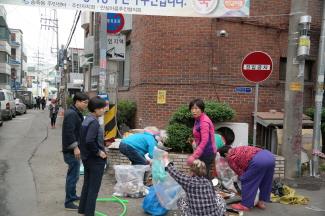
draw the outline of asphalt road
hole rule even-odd
[[[38,147],[47,137],[47,124],[45,119],[41,118],[37,118],[37,114],[31,112],[22,116],[18,116],[13,120],[4,122],[4,124],[0,129],[0,201],[0,208],[1,210],[0,215],[8,216],[11,215],[37,215],[37,186],[35,182],[35,176],[31,164],[31,160]]]
[[[0,127],[0,216],[76,216],[77,212],[66,211],[63,206],[65,178],[67,167],[64,163],[61,151],[61,126],[62,118],[58,118],[57,129],[50,129],[49,124],[48,111],[32,111],[25,115],[17,116],[15,120],[5,122],[3,127]],[[263,215],[268,216],[286,216],[290,215],[301,216],[305,215],[316,216],[325,216],[325,211],[319,211],[325,208],[325,187],[314,191],[301,189],[297,189],[297,194],[307,196],[311,199],[309,204],[305,206],[290,206],[278,204],[268,204],[265,211],[254,209],[250,212],[243,214],[249,216]],[[110,197],[113,192],[115,181],[115,177],[106,173],[103,178],[102,184],[99,197]],[[142,199],[129,199],[127,216],[145,216],[142,209]],[[122,209],[119,205],[112,203],[101,203],[97,205],[97,209],[111,216],[119,215]],[[81,175],[77,188],[79,194],[83,180]],[[175,215],[173,212],[167,215]]]

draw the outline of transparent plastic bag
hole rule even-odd
[[[143,183],[144,178],[144,174],[145,172],[150,170],[150,167],[147,165],[115,165],[114,167],[115,173],[115,177],[117,181],[116,185],[114,187],[114,195],[120,196],[137,198],[145,196],[146,192],[146,188]]]
[[[155,148],[154,152],[153,161],[152,171],[153,181],[153,186],[156,192],[157,197],[161,205],[165,208],[169,210],[176,210],[177,208],[177,201],[182,195],[183,197],[185,193],[181,186],[166,172],[164,168],[163,157],[165,151]]]
[[[238,191],[237,190],[234,185],[234,182],[237,182],[238,177],[235,173],[230,167],[228,163],[225,158],[222,157],[218,154],[217,154],[215,162],[217,175],[219,179],[220,179],[222,184],[226,189],[234,191]]]

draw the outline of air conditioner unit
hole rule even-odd
[[[248,131],[249,125],[246,123],[239,123],[227,122],[223,122],[221,123],[217,123],[215,127],[215,130],[221,134],[223,135],[226,140],[226,144],[228,144],[232,145],[232,147],[244,146],[248,145]]]

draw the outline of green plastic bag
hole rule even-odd
[[[223,137],[219,134],[215,134],[215,138],[216,144],[217,149],[218,149],[224,146],[225,144]]]

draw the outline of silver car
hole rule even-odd
[[[15,98],[16,112],[18,114],[26,114],[26,106],[21,99],[17,98],[16,100]]]

